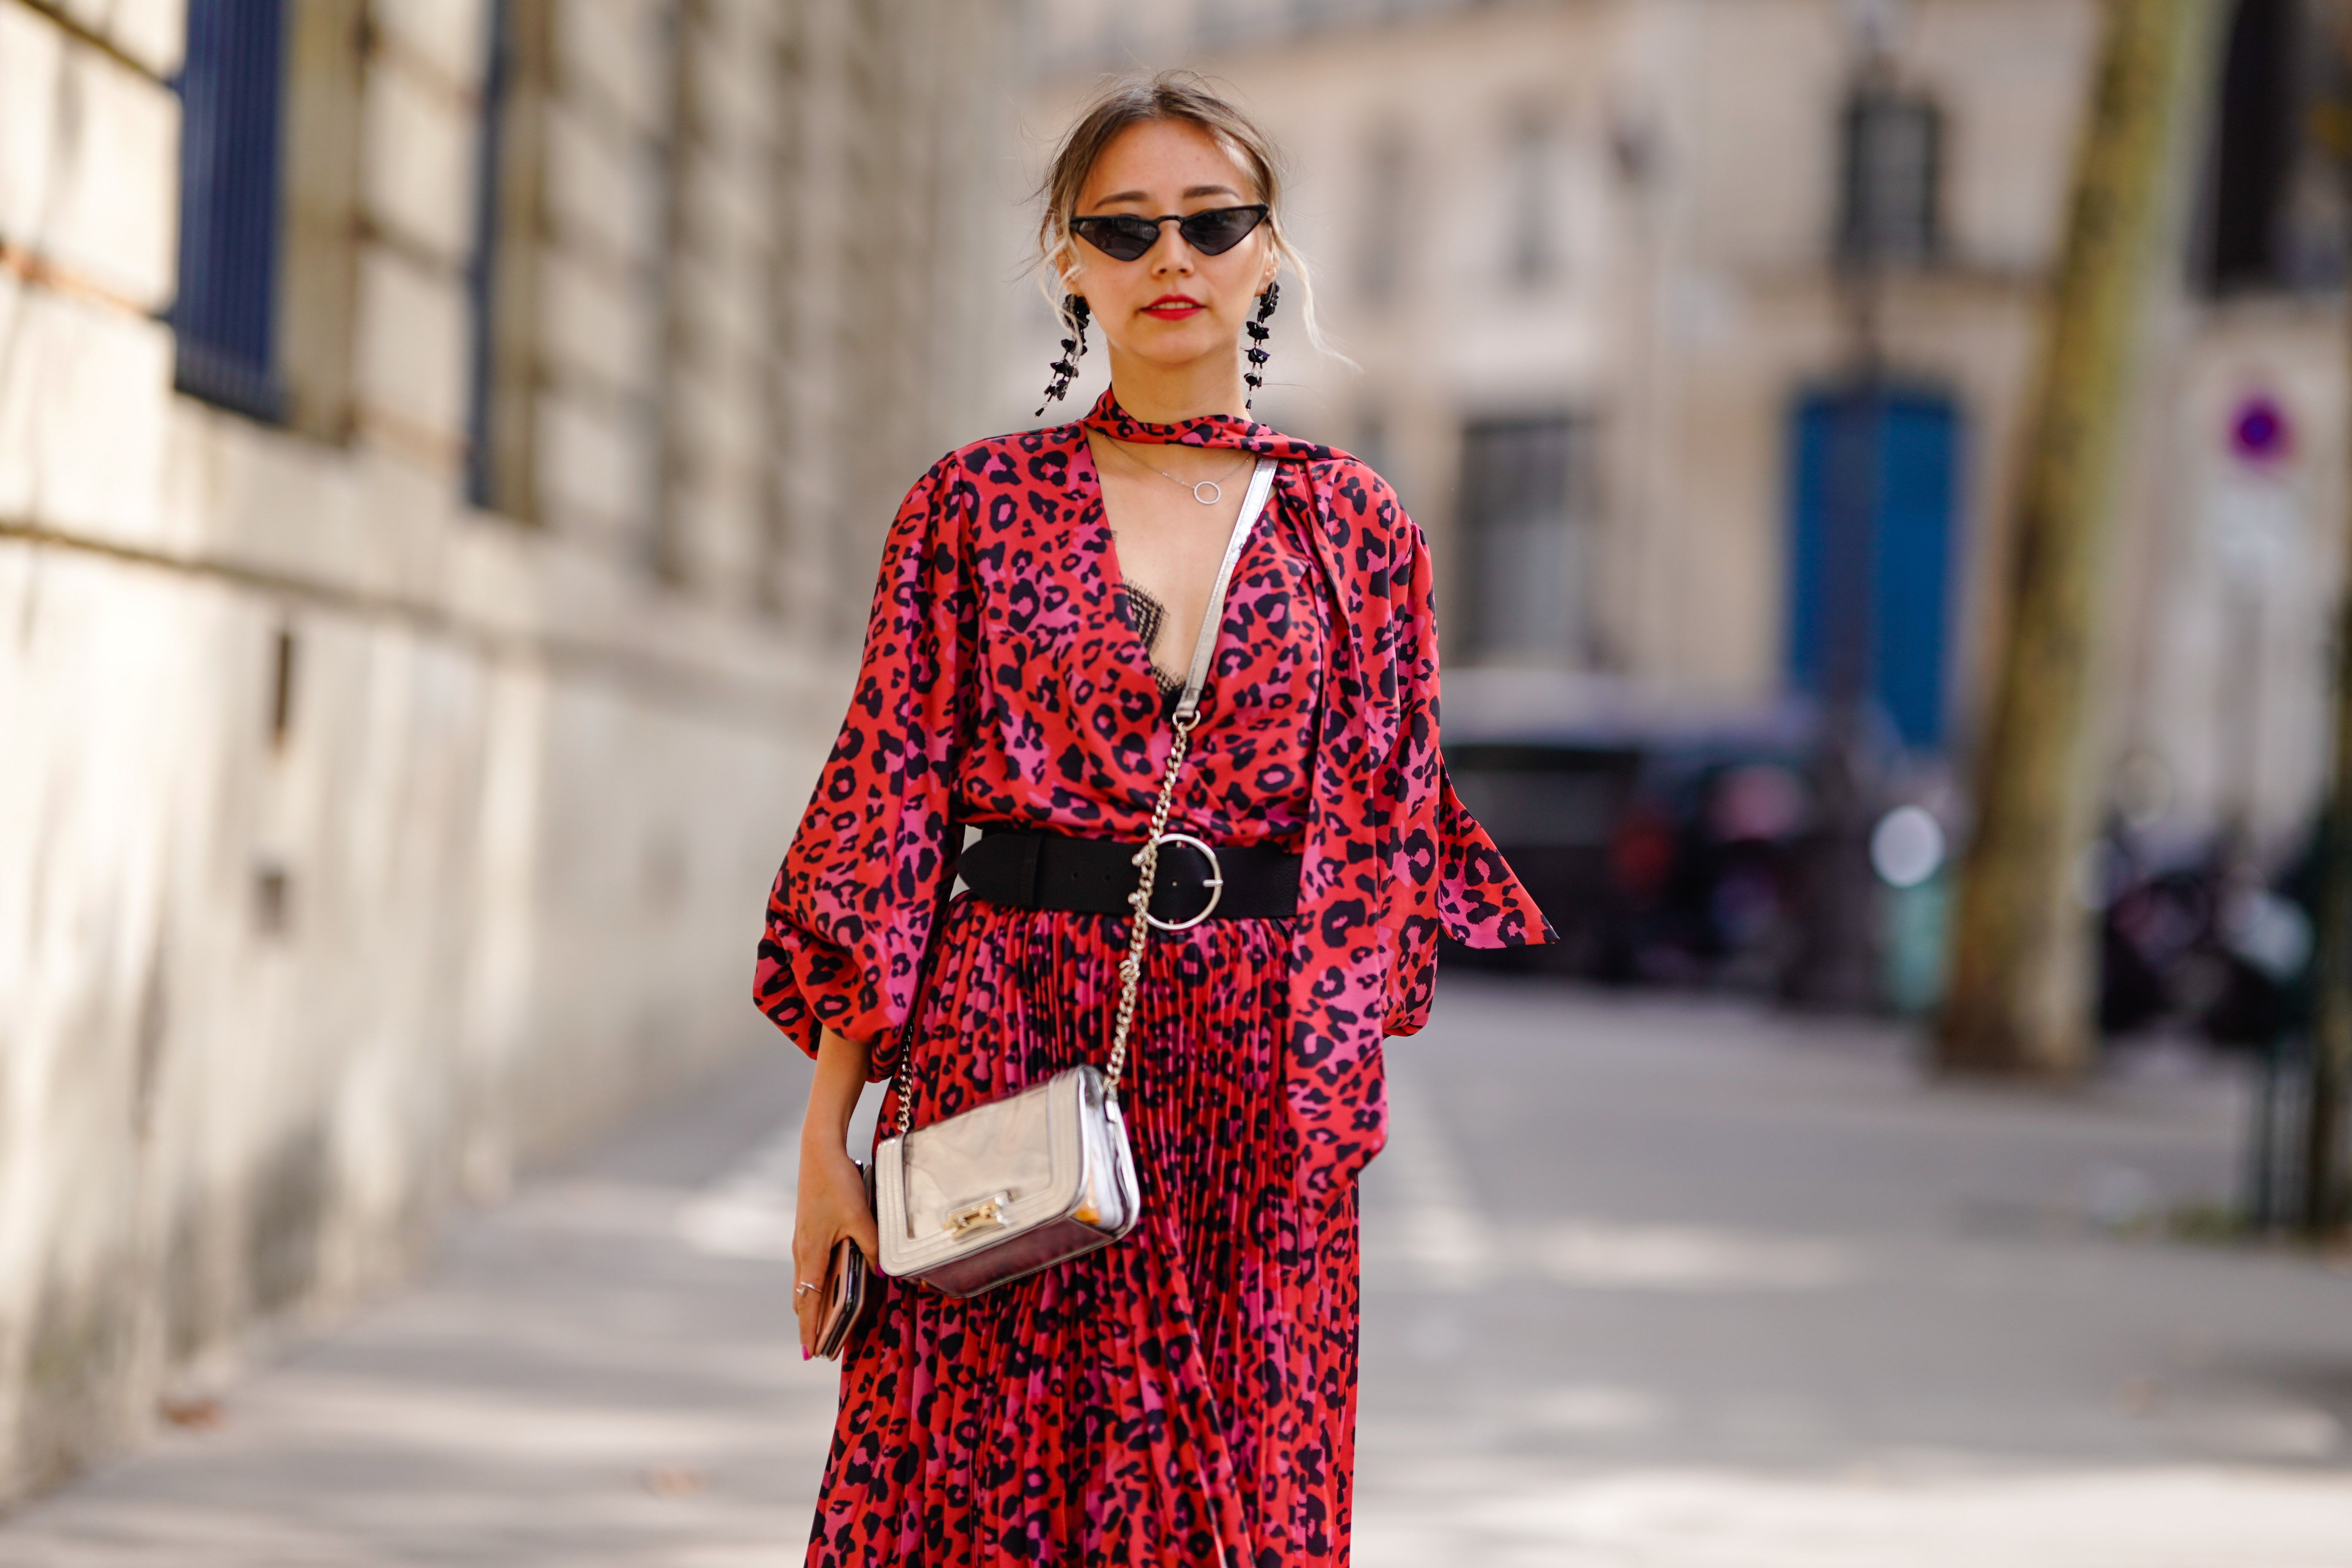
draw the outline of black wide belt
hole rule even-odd
[[[1137,878],[1137,843],[1011,831],[989,831],[963,852],[956,868],[965,883],[980,899],[1013,907],[1112,914],[1127,914]],[[1181,928],[1205,919],[1285,918],[1296,914],[1302,856],[1261,846],[1212,847],[1188,836],[1171,834],[1162,838],[1150,914],[1160,924]]]

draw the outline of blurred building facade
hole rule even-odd
[[[1307,0],[1284,6],[1190,0],[1142,12],[1098,0],[1038,0],[1028,18],[1041,137],[1108,72],[1184,64],[1228,84],[1265,120],[1295,163],[1294,220],[1338,344],[1361,370],[1311,354],[1286,303],[1263,408],[1285,426],[1350,447],[1388,475],[1432,536],[1448,653],[1448,729],[1541,725],[1609,708],[1741,705],[1822,686],[1840,615],[1837,449],[1859,419],[1867,448],[1867,683],[1880,709],[1929,773],[1965,749],[1997,647],[2013,465],[2102,24],[2095,0]],[[2333,91],[2322,11],[2299,0],[2231,0],[2225,87],[2178,195],[2178,257],[2151,325],[2107,630],[2104,748],[2119,807],[2190,835],[2236,822],[2280,851],[2307,823],[2324,765],[2326,627],[2340,576],[2345,409],[2340,182],[2306,128]]]
[[[125,1439],[260,1322],[332,1308],[404,1268],[436,1213],[731,1051],[773,1038],[747,1000],[762,895],[837,719],[883,530],[906,483],[972,422],[983,309],[955,245],[1001,149],[1003,17],[983,0],[0,0],[0,1502]]]

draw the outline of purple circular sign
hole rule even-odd
[[[2291,454],[2293,447],[2292,424],[2282,404],[2267,394],[2252,394],[2240,401],[2231,421],[2231,448],[2241,460],[2262,466],[2282,460]]]

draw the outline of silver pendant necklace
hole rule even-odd
[[[1115,447],[1139,465],[1179,485],[1191,490],[1196,502],[1204,506],[1216,505],[1223,499],[1219,480],[1205,479],[1195,482],[1183,480],[1179,477],[1159,469],[1127,449],[1125,445],[1114,442]],[[1244,461],[1221,477],[1224,479],[1231,479],[1255,460],[1245,458]]]

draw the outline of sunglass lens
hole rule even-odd
[[[1263,217],[1261,210],[1253,206],[1239,206],[1199,212],[1185,218],[1179,227],[1189,245],[1205,255],[1218,255],[1231,248],[1254,231]]]
[[[1158,237],[1158,226],[1138,216],[1113,216],[1086,217],[1072,224],[1085,239],[1115,259],[1130,262],[1150,251]]]

